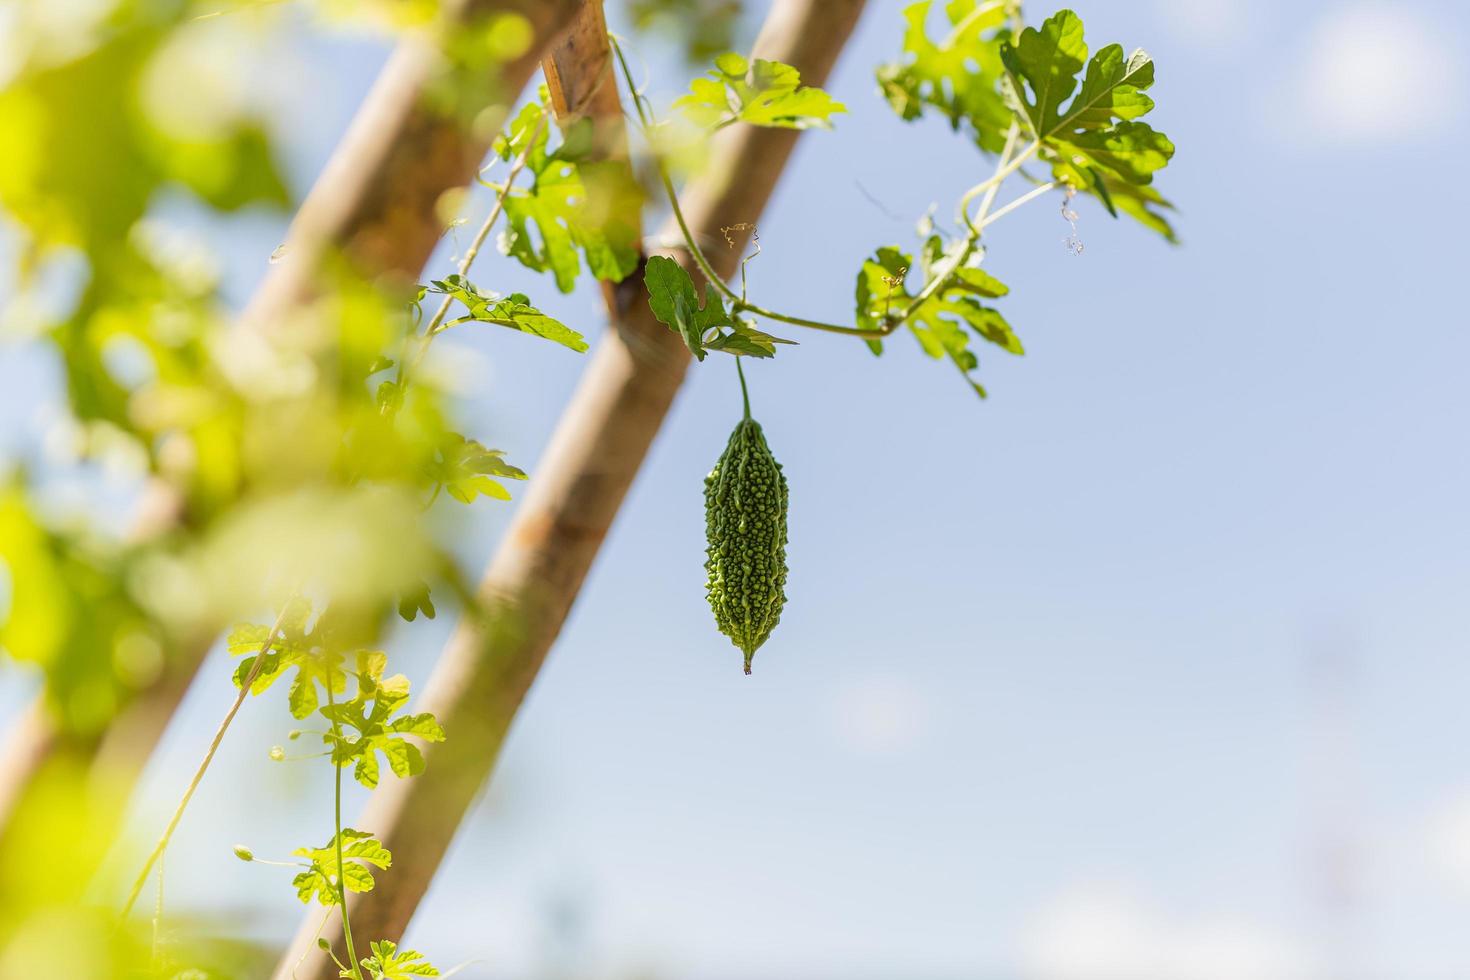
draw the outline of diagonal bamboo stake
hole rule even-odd
[[[443,232],[433,207],[445,191],[470,184],[513,100],[536,70],[541,53],[564,31],[579,4],[574,0],[445,0],[439,30],[451,30],[491,13],[516,13],[526,18],[533,36],[526,52],[477,78],[486,112],[473,128],[426,105],[423,95],[436,76],[438,44],[425,35],[404,40],[394,53],[293,221],[283,262],[274,266],[247,308],[245,323],[271,330],[311,296],[313,279],[323,262],[337,252],[346,255],[360,272],[407,282],[416,279]],[[101,818],[97,836],[86,839],[99,860],[110,839],[116,816],[215,637],[190,640],[155,682],[137,693],[105,730],[91,734],[61,731],[42,697],[15,722],[0,749],[0,865],[33,844],[33,832],[44,829],[43,808],[60,784],[89,782],[96,798],[75,804],[91,806]],[[134,535],[146,538],[187,521],[175,497],[163,484],[155,484]]]
[[[495,764],[506,732],[559,632],[607,532],[681,384],[690,359],[680,339],[651,316],[638,271],[610,289],[612,324],[561,420],[524,499],[481,583],[481,599],[491,611],[483,623],[462,622],[436,665],[419,706],[438,715],[450,738],[426,747],[427,771],[414,778],[379,785],[357,826],[374,832],[394,854],[394,869],[380,876],[374,891],[347,896],[355,932],[372,939],[399,940],[443,859],[461,821]],[[713,164],[681,195],[694,235],[713,237],[726,227],[754,221],[768,200],[797,140],[793,131],[731,127],[714,142]],[[823,83],[862,11],[862,0],[778,0],[761,33],[756,54],[796,65],[810,84]],[[336,969],[325,955],[311,955],[319,918],[311,913],[277,967],[276,979],[333,980]],[[578,64],[557,51],[553,71],[564,85],[604,68],[605,54]],[[746,241],[742,231],[734,248],[715,254],[718,273],[732,275]]]

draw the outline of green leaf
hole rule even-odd
[[[316,687],[331,684],[334,694],[345,693],[347,677],[341,668],[343,656],[327,646],[315,631],[308,633],[305,626],[312,607],[304,600],[296,598],[286,607],[278,636],[262,660],[260,651],[271,634],[271,627],[257,624],[239,624],[227,635],[226,646],[230,655],[244,657],[233,672],[235,687],[241,686],[259,658],[262,666],[251,685],[251,695],[257,695],[268,689],[289,670],[296,670],[288,695],[288,705],[293,716],[298,719],[308,717],[321,702]]]
[[[978,395],[985,397],[985,390],[973,376],[980,361],[969,345],[972,334],[1017,356],[1025,353],[1022,344],[1001,313],[980,300],[1000,297],[1009,292],[1007,285],[973,264],[955,266],[962,254],[962,242],[946,248],[936,235],[925,242],[922,264],[925,284],[943,276],[948,282],[916,308],[906,322],[923,350],[933,358],[949,358]],[[923,289],[911,294],[905,285],[914,258],[893,247],[884,247],[865,263],[858,274],[856,292],[856,319],[859,326],[872,330],[885,324],[887,315],[906,311]]]
[[[504,326],[548,339],[580,353],[589,349],[582,335],[532,306],[527,295],[520,293],[513,293],[503,299],[496,294],[484,292],[462,276],[454,273],[443,280],[435,280],[428,286],[429,291],[449,295],[465,306],[471,320]]]
[[[650,308],[656,319],[680,335],[695,358],[702,361],[706,352],[705,336],[713,329],[734,324],[718,292],[706,286],[704,303],[698,300],[692,278],[679,262],[663,256],[652,256],[647,260],[644,280],[649,296]]]
[[[1063,125],[1061,106],[1077,87],[1076,73],[1086,64],[1087,52],[1082,21],[1072,10],[1063,10],[1048,18],[1040,28],[1025,28],[1015,44],[1002,43],[1001,54],[1012,84],[1010,95],[1018,98],[1022,112],[1033,134],[1044,140],[1060,131]],[[1018,78],[1031,86],[1032,99],[1027,99]]]
[[[382,678],[387,658],[380,653],[359,653],[356,673],[357,692],[351,700],[321,708],[320,713],[330,722],[347,730],[341,737],[334,731],[323,734],[323,742],[331,749],[333,761],[340,765],[354,762],[354,777],[364,786],[375,789],[379,778],[378,752],[383,754],[392,772],[400,778],[419,774],[424,770],[425,761],[419,748],[402,736],[411,735],[432,742],[444,741],[444,731],[430,713],[393,716],[409,699],[409,681],[402,675]]]
[[[406,591],[400,595],[397,609],[401,618],[410,622],[414,621],[421,610],[426,618],[430,620],[435,619],[436,611],[431,598],[430,589],[427,583],[419,580],[412,589]]]
[[[373,889],[375,882],[371,868],[386,869],[392,865],[392,853],[370,834],[345,827],[340,834],[343,861],[340,874],[347,891],[366,892]],[[335,836],[320,848],[298,847],[292,855],[307,858],[310,864],[308,869],[296,875],[293,881],[299,900],[308,904],[314,899],[324,906],[340,904],[337,886],[339,871],[336,851],[339,836]]]
[[[530,188],[511,188],[504,200],[506,227],[499,240],[501,251],[537,271],[552,271],[559,291],[571,292],[580,269],[579,252],[584,255],[590,272],[603,281],[619,281],[635,271],[642,250],[638,224],[644,194],[624,162],[592,159],[594,129],[591,120],[583,118],[569,126],[558,149],[548,153],[549,125],[536,129],[535,118],[545,110],[546,90],[542,87],[542,106],[526,106],[512,125],[510,133],[496,142],[496,152],[507,161],[527,151],[527,170],[533,177]]]
[[[504,500],[512,499],[509,491],[492,477],[519,480],[527,479],[525,472],[505,462],[503,451],[489,449],[477,441],[451,432],[446,437],[437,454],[430,473],[431,480],[440,485],[453,497],[463,503],[470,504],[478,495]]]
[[[1111,214],[1126,213],[1173,241],[1174,232],[1160,212],[1171,205],[1149,186],[1155,173],[1167,165],[1176,150],[1169,138],[1138,119],[1153,109],[1154,102],[1145,92],[1155,80],[1154,62],[1142,49],[1126,57],[1120,44],[1107,45],[1088,61],[1081,19],[1066,9],[1045,21],[1040,29],[1026,28],[1014,44],[1002,43],[1001,52],[1007,74],[1002,88],[1033,138],[1042,144],[1038,155],[1051,165],[1053,178],[1099,199]],[[1078,92],[1078,72],[1087,67]]]
[[[908,271],[910,258],[895,247],[884,247],[877,250],[875,258],[866,260],[858,273],[855,292],[856,310],[855,316],[858,327],[867,330],[875,330],[884,327],[888,314],[901,312],[908,298],[901,285]],[[874,354],[882,354],[882,340],[865,341]]]
[[[757,59],[753,63],[738,54],[728,53],[718,56],[708,78],[695,79],[691,84],[691,92],[673,103],[695,125],[702,128],[717,129],[739,122],[766,127],[804,129],[816,127],[830,128],[832,115],[848,111],[845,106],[819,88],[800,85],[800,71],[787,64]]]
[[[932,4],[929,0],[922,0],[905,8],[904,60],[879,67],[877,74],[879,85],[890,106],[905,120],[918,119],[926,106],[939,110],[956,130],[965,123],[980,148],[996,154],[1002,149],[1012,116],[998,86],[1004,72],[999,45],[1010,37],[1005,6],[981,0],[953,0],[944,6],[951,28],[940,42],[931,41],[927,32],[927,22]]]
[[[727,331],[719,333],[704,342],[706,350],[719,351],[737,356],[750,356],[760,358],[769,358],[775,356],[775,344],[796,345],[796,341],[776,337],[758,330],[748,322],[734,317],[731,322]]]
[[[400,952],[392,941],[383,940],[370,943],[372,955],[361,959],[361,964],[373,980],[406,980],[413,977],[440,976],[439,971],[426,960],[422,954],[414,950],[406,949]]]

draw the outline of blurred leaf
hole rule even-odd
[[[544,86],[541,105],[527,105],[515,118],[508,133],[495,142],[496,153],[507,162],[527,152],[527,169],[533,176],[530,188],[512,187],[505,197],[506,230],[500,236],[500,249],[535,271],[552,271],[559,291],[571,292],[580,268],[579,251],[584,255],[589,271],[601,281],[621,281],[637,267],[641,249],[638,227],[643,194],[625,163],[594,160],[593,123],[583,117],[570,125],[556,151],[548,151],[549,126],[535,124],[549,110]]]
[[[432,472],[433,480],[457,500],[468,505],[479,495],[505,500],[511,499],[509,491],[493,477],[525,481],[527,477],[523,470],[504,462],[504,451],[488,449],[478,441],[455,434],[449,434],[442,446]]]
[[[311,607],[304,599],[292,598],[282,616],[281,627],[270,649],[262,654],[262,650],[272,633],[271,627],[257,624],[241,624],[231,629],[226,641],[228,652],[233,656],[244,656],[232,676],[236,687],[242,686],[259,659],[261,667],[251,684],[251,695],[257,695],[270,688],[286,671],[294,668],[296,672],[288,693],[288,705],[293,717],[301,719],[311,716],[320,702],[316,687],[321,686],[324,692],[330,683],[333,694],[344,694],[346,689],[346,676],[342,668],[343,656],[323,642],[319,631],[307,632],[305,626]]]
[[[1010,36],[1007,5],[979,0],[954,0],[944,6],[951,29],[939,42],[931,41],[926,30],[932,0],[922,0],[905,8],[904,61],[882,65],[877,73],[880,88],[892,108],[905,120],[918,119],[926,105],[940,111],[955,129],[966,123],[980,148],[993,153],[1000,153],[1013,115],[997,87],[1004,71],[1000,50],[1001,43]]]
[[[753,63],[734,52],[717,57],[708,78],[695,79],[691,84],[691,92],[673,102],[691,123],[703,128],[718,129],[738,122],[767,127],[805,129],[815,127],[830,128],[833,114],[847,112],[846,107],[819,88],[800,85],[800,72],[790,65],[757,59]]]
[[[421,610],[426,619],[433,620],[437,614],[431,598],[429,585],[421,580],[410,590],[406,591],[401,595],[397,606],[400,617],[406,621],[411,622],[415,620]]]

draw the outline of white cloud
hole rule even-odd
[[[1278,128],[1292,139],[1340,144],[1373,143],[1426,136],[1444,128],[1462,109],[1460,70],[1454,53],[1456,42],[1443,25],[1410,5],[1370,2],[1345,5],[1327,14],[1312,30],[1298,68],[1270,96]]]
[[[1430,815],[1426,823],[1423,840],[1427,862],[1433,874],[1443,882],[1460,891],[1470,893],[1470,791],[1446,802]]]
[[[1311,974],[1310,959],[1296,939],[1264,924],[1233,916],[1188,917],[1168,912],[1124,884],[1103,882],[1076,886],[1039,910],[1022,936],[1019,967],[1026,980],[1297,980]]]
[[[903,754],[915,747],[927,732],[929,709],[928,699],[911,683],[899,677],[874,675],[850,680],[836,692],[834,719],[839,736],[846,745],[863,755],[888,756]]]

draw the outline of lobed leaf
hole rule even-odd
[[[580,353],[588,350],[588,345],[582,335],[534,307],[524,293],[513,293],[503,299],[496,294],[483,292],[462,276],[455,274],[429,284],[429,291],[449,295],[464,305],[473,321],[495,324],[545,338]]]
[[[252,683],[250,693],[257,695],[268,689],[289,670],[296,670],[288,694],[288,706],[294,718],[307,718],[319,705],[318,687],[325,689],[329,683],[334,694],[346,693],[346,674],[341,670],[342,656],[327,646],[316,632],[305,630],[311,607],[306,601],[296,598],[287,607],[281,619],[280,631],[270,650],[262,656],[260,652],[271,633],[271,628],[260,624],[239,624],[227,634],[226,647],[231,656],[244,656],[232,675],[236,687],[242,686],[259,659],[262,664]]]
[[[833,115],[846,112],[846,107],[820,88],[801,85],[799,70],[787,64],[759,59],[749,61],[739,54],[727,53],[717,57],[708,78],[695,79],[688,94],[676,100],[673,105],[691,122],[700,128],[717,129],[739,122],[766,127],[805,129],[816,127],[830,128]]]
[[[406,980],[413,977],[440,976],[440,972],[417,951],[409,949],[399,951],[395,943],[388,940],[372,941],[370,945],[372,956],[361,958],[360,963],[373,980]],[[344,971],[343,976],[349,976],[348,972]]]
[[[1001,297],[1010,291],[1004,283],[975,265],[959,265],[961,247],[945,248],[938,236],[931,236],[925,243],[922,255],[924,284],[944,277],[948,283],[916,307],[906,322],[923,350],[933,358],[949,358],[978,395],[986,397],[986,391],[973,376],[980,361],[970,346],[970,333],[1017,356],[1025,353],[1021,343],[1002,314],[980,300]],[[884,325],[890,313],[897,314],[909,309],[922,289],[910,294],[905,283],[915,260],[895,247],[884,247],[859,270],[855,292],[857,324],[870,330]],[[881,343],[869,342],[875,353],[881,353]]]
[[[358,659],[357,692],[351,700],[321,708],[320,713],[336,726],[346,729],[349,733],[339,737],[334,731],[323,734],[323,741],[331,751],[334,762],[340,765],[354,762],[354,778],[369,789],[376,787],[380,777],[379,752],[386,758],[391,771],[400,778],[416,775],[424,771],[425,761],[419,748],[402,736],[409,735],[435,742],[443,741],[445,732],[431,713],[393,716],[408,701],[410,686],[403,674],[382,678],[387,659],[382,653],[360,653]]]
[[[412,589],[406,591],[400,595],[397,607],[397,611],[402,619],[411,622],[415,620],[419,612],[423,613],[426,619],[433,620],[437,614],[432,601],[428,583],[419,580]]]
[[[664,256],[652,256],[646,261],[644,281],[649,295],[650,308],[656,319],[680,335],[695,358],[702,361],[706,353],[704,339],[708,331],[731,322],[720,295],[706,286],[704,303],[698,300],[691,275],[678,262]]]
[[[442,445],[431,468],[431,478],[456,500],[469,505],[478,495],[504,500],[512,499],[510,493],[497,479],[525,480],[527,476],[523,470],[504,462],[504,451],[489,449],[477,441],[458,434],[449,434]]]
[[[518,114],[508,133],[495,142],[495,152],[506,161],[525,153],[532,182],[529,188],[509,188],[504,199],[506,227],[499,240],[501,251],[537,271],[552,271],[559,291],[571,292],[581,267],[580,254],[596,279],[618,282],[635,271],[642,251],[638,223],[644,193],[624,163],[594,159],[594,128],[590,119],[578,119],[567,129],[557,150],[548,151],[549,126],[535,124],[542,114],[549,112],[546,89],[543,85],[540,105],[528,105]]]
[[[299,847],[291,854],[309,859],[309,867],[292,878],[299,900],[308,904],[314,899],[324,906],[339,905],[337,883],[339,873],[346,891],[365,892],[373,889],[375,882],[371,868],[386,869],[392,865],[392,853],[368,832],[345,828],[320,848]],[[340,869],[337,860],[337,844],[340,835],[343,862]]]
[[[1012,114],[998,87],[1005,70],[1000,54],[1000,44],[1010,37],[1006,5],[982,0],[952,0],[944,6],[951,29],[940,41],[931,41],[926,30],[932,0],[922,0],[903,9],[906,27],[903,42],[904,60],[881,66],[876,74],[880,88],[892,108],[906,121],[919,118],[926,106],[940,111],[955,130],[966,124],[980,148],[996,154],[1001,151]]]
[[[1014,44],[1002,43],[1000,52],[1007,72],[1001,88],[1031,135],[1041,144],[1040,157],[1050,164],[1054,178],[1099,199],[1114,217],[1122,210],[1172,241],[1175,233],[1160,211],[1172,206],[1149,186],[1155,173],[1167,165],[1175,151],[1173,142],[1138,119],[1153,109],[1155,103],[1145,92],[1156,80],[1152,58],[1141,49],[1126,57],[1121,46],[1113,43],[1099,50],[1089,62],[1082,21],[1073,11],[1063,10],[1045,21],[1040,28],[1026,28]],[[1078,88],[1078,73],[1087,68]]]

